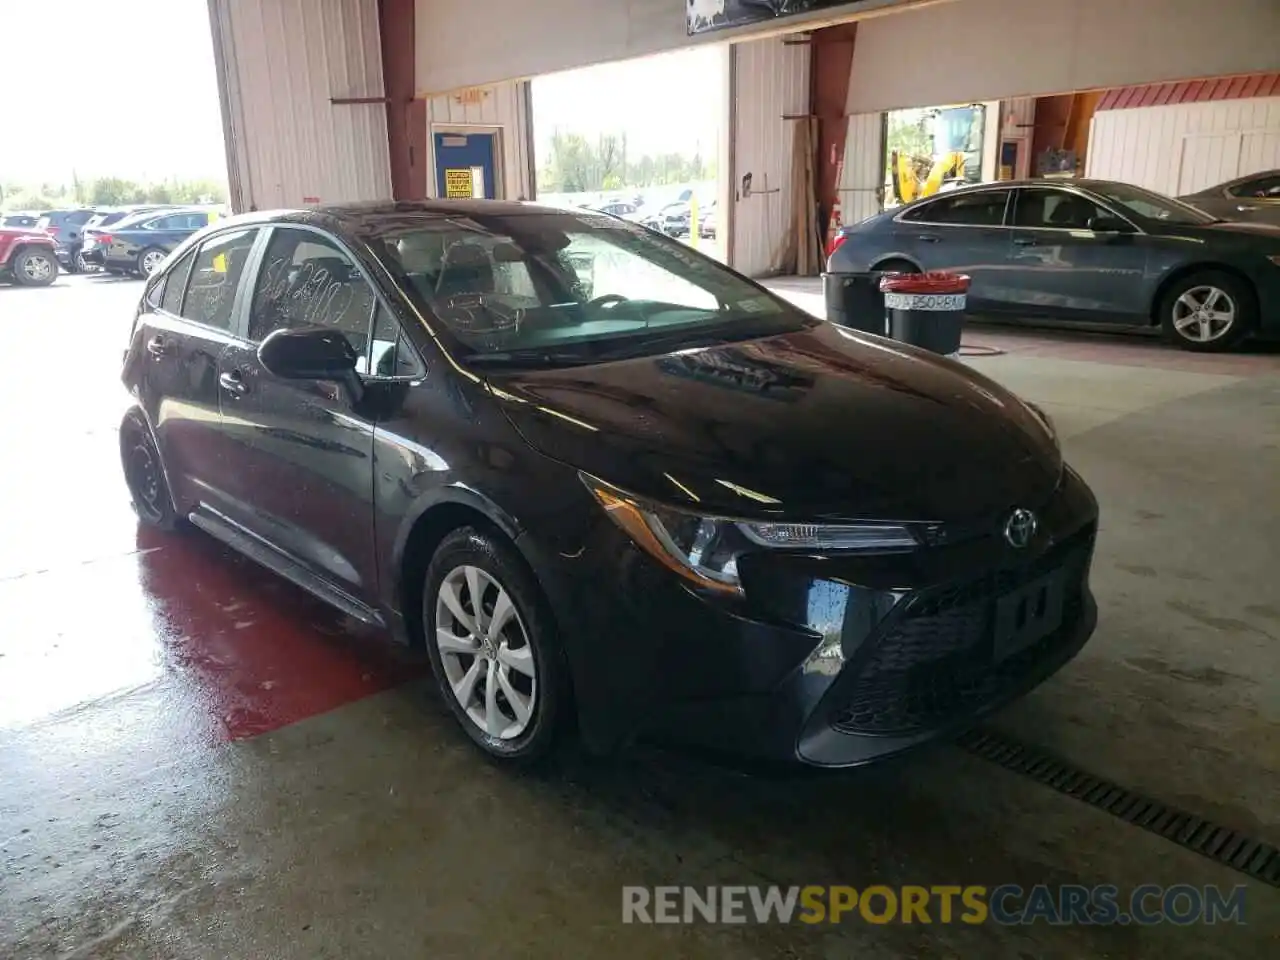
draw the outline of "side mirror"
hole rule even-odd
[[[266,337],[258,348],[257,355],[263,367],[270,373],[283,379],[306,379],[340,381],[349,381],[355,374],[358,356],[345,336],[335,330],[314,327],[278,329]]]
[[[1097,233],[1121,233],[1125,234],[1133,232],[1131,225],[1126,221],[1118,217],[1106,215],[1101,215],[1090,218],[1087,223],[1088,229]]]

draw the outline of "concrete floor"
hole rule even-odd
[[[832,777],[755,778],[642,748],[608,764],[571,760],[539,778],[504,775],[481,761],[428,690],[423,664],[201,537],[161,537],[137,531],[118,470],[114,429],[126,401],[115,379],[138,284],[98,277],[72,277],[42,291],[0,289],[0,325],[12,363],[0,384],[5,444],[0,501],[0,957],[202,958],[587,957],[1071,958],[1100,957],[1224,958],[1274,956],[1280,927],[1280,890],[1248,882],[1245,927],[870,926],[622,926],[623,884],[1101,884],[1245,884],[1241,875],[947,745],[887,765]],[[1190,357],[1150,341],[974,328],[966,341],[1006,351],[970,362],[1047,407],[1058,423],[1068,457],[1097,490],[1104,516],[1093,580],[1100,604],[1100,630],[1078,659],[993,724],[1129,787],[1280,844],[1280,593],[1275,585],[1280,535],[1280,357],[1264,353],[1225,358]],[[812,285],[785,290],[812,305]]]

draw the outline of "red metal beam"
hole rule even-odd
[[[387,121],[390,168],[393,196],[397,200],[424,199],[426,194],[425,156],[426,136],[425,101],[415,100],[415,0],[377,0]]]
[[[818,121],[817,192],[821,224],[825,235],[831,213],[839,198],[838,187],[843,164],[848,122],[846,109],[857,27],[857,23],[845,23],[815,30],[811,35],[811,109]]]

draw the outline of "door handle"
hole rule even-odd
[[[928,234],[923,234],[916,237],[917,241],[928,243],[934,243],[939,242],[940,238],[938,235]]]
[[[1256,211],[1258,208],[1252,205],[1243,205],[1238,205],[1236,209],[1241,212],[1249,212]]]
[[[220,386],[227,391],[235,396],[243,396],[248,392],[248,388],[238,372],[234,371],[231,371],[220,374],[219,379]]]
[[[1013,240],[1014,245],[1025,246],[1034,246],[1038,244],[1038,240],[1031,238],[1017,238]]]
[[[169,346],[166,340],[159,336],[156,336],[146,343],[146,349],[150,354],[156,357],[161,357],[166,356],[169,352]]]

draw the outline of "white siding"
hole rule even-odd
[[[500,128],[500,144],[501,148],[499,177],[505,194],[501,199],[533,198],[534,185],[532,179],[533,164],[531,128],[527,82],[511,81],[469,91],[470,96],[440,95],[427,101],[427,196],[437,197],[434,150],[434,134],[451,126],[489,127]]]
[[[923,0],[860,0],[849,5],[781,21],[781,26],[769,22],[733,31],[686,35],[686,5],[678,0],[466,0],[460,3],[443,0],[416,0],[416,83],[419,94],[434,94],[469,86],[534,76],[600,63],[680,49],[698,44],[799,29],[806,25],[852,19],[888,8],[912,4]]]
[[[1092,121],[1086,164],[1087,176],[1126,181],[1168,194],[1179,195],[1197,191],[1244,174],[1280,167],[1280,97],[1272,97],[1098,111]]]
[[[844,158],[839,189],[844,224],[854,224],[879,212],[882,208],[885,171],[883,115],[878,113],[849,116]]]
[[[379,97],[383,95],[380,44],[375,0],[209,0],[223,109],[233,207],[238,210],[306,206],[313,197],[324,203],[391,198],[385,104],[332,105],[330,98]]]
[[[734,44],[731,49],[733,214],[729,265],[750,276],[765,276],[778,272],[792,226],[791,197],[795,122],[782,119],[784,115],[800,115],[809,112],[809,45],[784,43],[781,37]],[[741,196],[742,179],[749,172],[752,176],[751,195]]]
[[[1201,0],[1035,0],[957,0],[866,20],[859,25],[847,105],[849,114],[1009,97],[1051,94],[1169,80],[1271,71],[1280,63],[1280,4],[1274,0],[1218,0],[1209,7]],[[1170,51],[1188,51],[1186,57]]]

